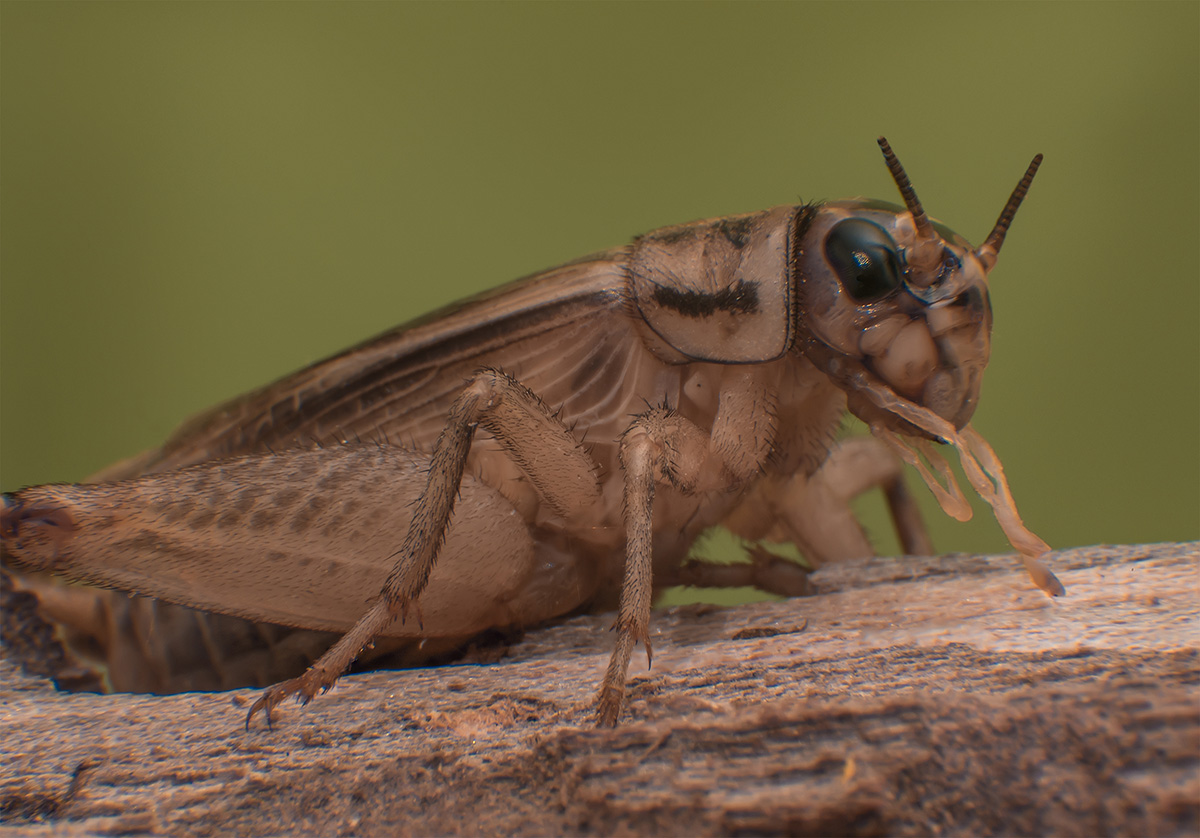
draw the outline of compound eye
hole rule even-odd
[[[843,287],[852,298],[859,302],[872,302],[884,298],[900,286],[902,272],[896,244],[884,228],[870,221],[850,217],[836,224],[825,239],[825,255],[837,273]]]

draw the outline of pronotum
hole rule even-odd
[[[598,724],[616,724],[633,649],[640,641],[650,657],[649,621],[654,593],[671,584],[750,585],[789,594],[802,570],[760,557],[718,572],[686,559],[696,537],[719,524],[749,540],[790,541],[817,562],[872,552],[847,503],[852,494],[883,486],[905,551],[927,551],[923,527],[900,483],[898,458],[915,466],[948,514],[961,519],[971,512],[937,446],[956,448],[970,485],[988,502],[1037,586],[1054,596],[1064,588],[1036,558],[1049,548],[1021,524],[997,457],[970,425],[990,351],[991,312],[986,280],[1042,157],[1035,157],[979,248],[927,217],[899,161],[883,138],[879,143],[904,205],[858,200],[784,207],[658,229],[627,246],[591,255],[424,317],[193,418],[159,448],[111,467],[86,484],[34,486],[3,497],[0,546],[18,585],[36,592],[45,616],[62,624],[69,646],[100,658],[115,689],[213,687],[195,673],[218,669],[238,685],[286,679],[265,691],[245,720],[294,694],[304,702],[331,686],[364,649],[414,640],[447,646],[486,630],[529,626],[585,608],[619,607],[616,645],[596,699]],[[873,436],[836,444],[838,422],[847,409],[868,424]],[[331,642],[330,631],[345,634],[305,670],[306,647]],[[117,590],[63,589],[48,573]]]

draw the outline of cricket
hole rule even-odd
[[[654,597],[670,586],[751,586],[788,596],[803,588],[804,567],[754,550],[740,563],[721,567],[688,558],[696,538],[717,525],[748,541],[791,543],[814,564],[875,554],[849,503],[866,490],[882,489],[905,554],[931,553],[924,525],[903,480],[903,462],[912,465],[948,515],[964,521],[972,511],[942,452],[954,449],[972,490],[987,502],[1037,588],[1054,597],[1065,589],[1039,558],[1050,548],[1023,525],[996,453],[970,423],[990,356],[992,318],[987,279],[1043,157],[1036,155],[978,247],[927,216],[907,175],[885,138],[879,146],[903,204],[860,199],[789,206],[671,226],[436,311],[194,417],[157,448],[109,467],[85,483],[34,486],[2,495],[0,557],[14,587],[35,594],[40,612],[78,660],[99,669],[111,690],[159,692],[265,686],[244,724],[294,695],[303,704],[334,685],[354,662],[382,656],[414,662],[492,630],[519,630],[583,611],[616,610],[614,648],[595,701],[595,723],[613,727],[621,716],[627,675],[638,643],[651,663],[650,622]],[[872,435],[838,439],[846,411],[867,424]]]

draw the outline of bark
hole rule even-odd
[[[652,670],[636,656],[625,713],[615,731],[592,728],[593,700],[613,642],[612,615],[582,617],[528,635],[496,661],[349,676],[306,708],[284,705],[272,729],[242,723],[255,691],[161,696],[65,693],[17,668],[15,660],[30,652],[9,646],[0,677],[0,834],[408,834],[1200,835],[1200,544],[1066,549],[1049,557],[1068,595],[1053,601],[1032,587],[1014,556],[881,559],[833,566],[813,575],[818,596],[728,608],[690,606],[654,612]]]

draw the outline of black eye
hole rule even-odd
[[[871,221],[851,218],[839,222],[830,232],[825,243],[826,257],[835,270],[846,292],[858,302],[869,302],[883,298],[899,287],[902,273],[896,245],[885,229]]]

